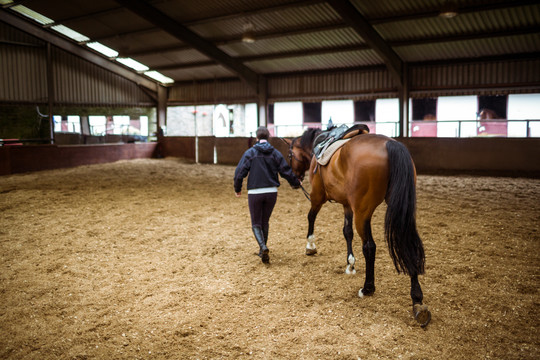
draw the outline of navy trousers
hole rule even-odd
[[[248,194],[248,202],[251,218],[252,227],[258,226],[263,229],[268,228],[269,220],[270,218],[277,200],[277,192],[270,192],[272,193],[254,194]]]

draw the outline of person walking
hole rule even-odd
[[[268,141],[270,134],[266,127],[259,127],[256,132],[257,143],[244,153],[236,168],[234,178],[234,189],[237,197],[241,196],[243,179],[248,176],[247,184],[248,194],[248,204],[251,218],[252,230],[260,248],[259,253],[263,263],[269,263],[269,250],[267,246],[269,227],[269,220],[277,200],[277,192],[280,185],[278,173],[289,182],[292,187],[296,189],[301,186],[300,180],[296,177],[280,152],[273,147]]]

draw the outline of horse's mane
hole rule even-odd
[[[317,128],[308,128],[302,135],[300,138],[300,147],[305,148],[303,149],[310,148],[311,148],[314,140],[321,132],[321,130]]]

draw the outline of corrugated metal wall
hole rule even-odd
[[[0,22],[0,32],[2,35],[2,42],[0,42],[0,102],[47,102],[46,59],[46,45],[41,41],[27,34]]]
[[[454,95],[488,95],[539,92],[540,86],[540,59],[522,59],[524,60],[492,61],[448,64],[416,65],[409,66],[410,95],[415,98]],[[398,88],[385,68],[372,68],[371,70],[343,71],[320,73],[308,73],[268,77],[268,102],[287,101],[338,99],[369,100],[380,98],[398,97]],[[173,104],[200,104],[256,102],[257,98],[251,89],[243,82],[232,80],[216,80],[212,82],[197,82],[176,84],[170,91],[169,102]]]
[[[61,105],[96,105],[119,106],[146,106],[153,105],[151,98],[139,88],[136,84],[100,67],[62,50],[54,48],[53,55],[53,68],[55,88],[55,103]]]
[[[540,88],[540,59],[527,59],[523,60],[467,63],[459,64],[444,64],[428,66],[420,66],[412,67],[410,75],[411,83],[411,96],[419,98],[424,97],[447,95],[491,95],[530,92],[538,92]]]
[[[52,56],[55,93],[55,105],[62,105],[121,106],[155,106],[154,101],[134,83],[122,77],[60,49],[53,47]],[[2,34],[2,42],[0,42],[0,103],[43,104],[48,102],[47,83],[47,50],[46,43],[8,25],[0,22],[0,30]]]
[[[384,69],[376,69],[368,71],[351,71],[272,77],[268,78],[268,99],[269,103],[280,101],[292,101],[309,99],[313,101],[327,99],[371,99],[397,96],[397,88],[388,72]],[[256,94],[246,84],[239,80],[217,80],[210,82],[197,82],[176,84],[169,92],[169,104],[205,104],[257,102]]]
[[[397,88],[388,72],[384,69],[375,69],[366,71],[348,71],[312,74],[304,74],[289,76],[270,78],[268,82],[268,94],[270,102],[290,100],[298,100],[307,99],[311,100],[336,99],[340,98],[357,100],[364,99],[364,100],[397,96]]]
[[[0,48],[0,101],[13,103],[16,102],[43,103],[47,102],[47,81],[46,76],[47,72],[45,47],[32,47],[21,45],[8,45],[2,44]]]
[[[246,84],[240,80],[217,80],[210,82],[194,82],[177,84],[170,89],[168,100],[169,105],[197,104],[244,103],[257,101],[256,93]]]

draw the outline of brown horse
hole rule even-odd
[[[289,155],[292,169],[299,178],[303,179],[305,171],[309,169],[311,208],[308,215],[308,228],[306,254],[311,256],[317,252],[315,244],[314,227],[316,216],[325,202],[332,200],[343,205],[345,218],[343,232],[347,245],[347,264],[346,273],[353,274],[356,260],[352,250],[353,223],[363,242],[362,248],[366,266],[365,283],[358,293],[360,297],[371,295],[375,292],[374,267],[376,246],[372,236],[371,219],[376,208],[385,200],[388,206],[385,218],[385,236],[391,257],[398,273],[402,271],[410,276],[414,318],[424,327],[430,322],[431,315],[426,305],[422,305],[423,295],[417,276],[424,273],[425,256],[422,242],[417,232],[415,216],[416,204],[415,184],[416,180],[416,172],[411,156],[404,145],[386,136],[365,134],[354,137],[334,153],[327,165],[321,167],[312,153],[314,140],[320,134],[321,130],[309,128],[301,137],[295,138],[290,142]]]

